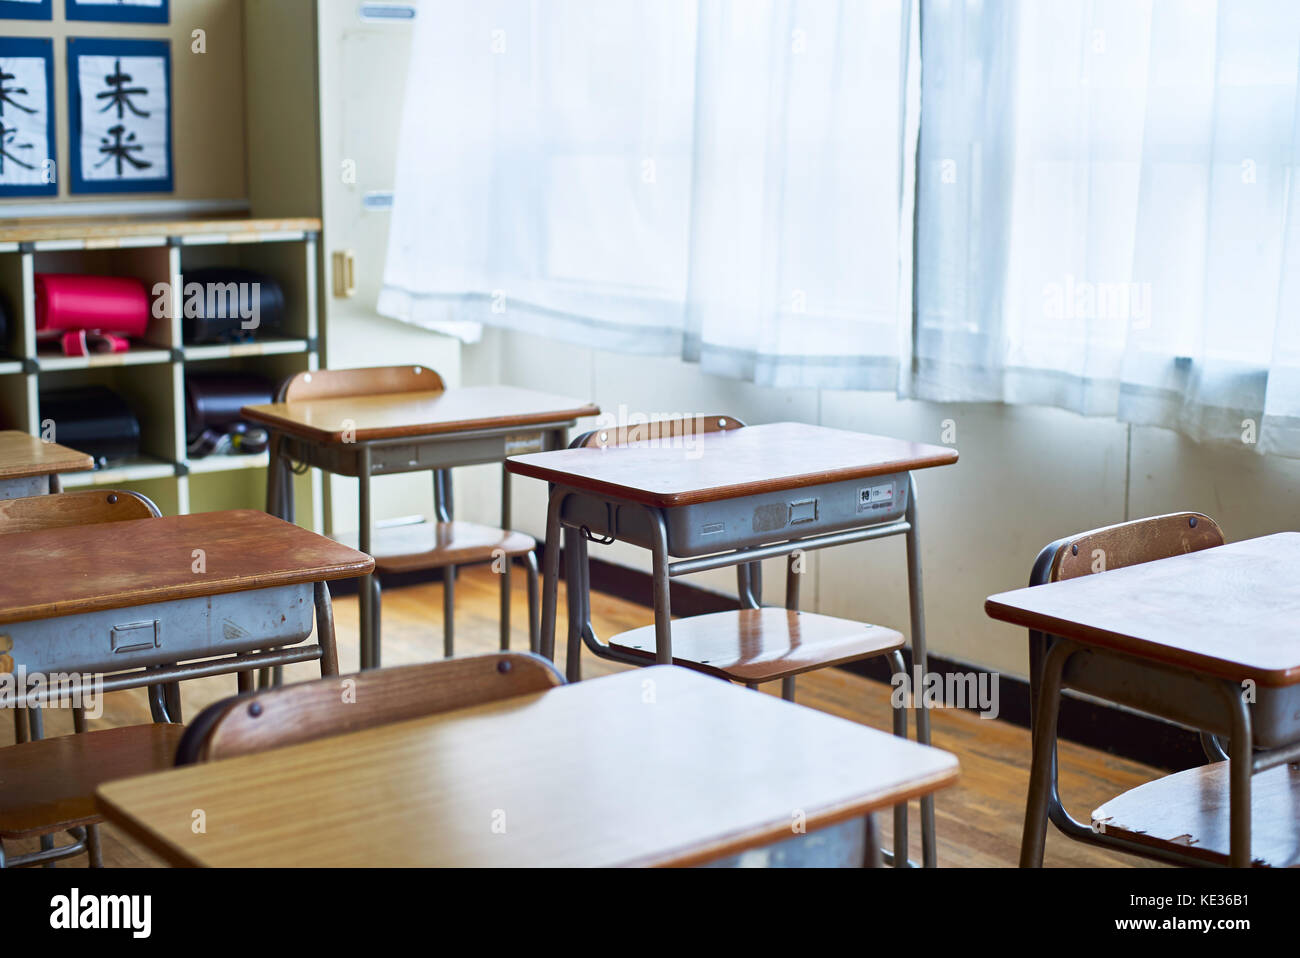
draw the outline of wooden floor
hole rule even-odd
[[[957,754],[962,765],[959,784],[937,795],[939,858],[941,866],[1014,866],[1017,861],[1028,773],[1029,735],[1024,729],[959,710],[937,710],[932,719],[934,744]],[[393,665],[430,660],[441,654],[441,586],[434,584],[385,591],[383,603],[384,620],[383,665]],[[1155,770],[1065,742],[1060,749],[1061,788],[1074,815],[1086,821],[1091,810],[1122,791],[1156,777]],[[889,687],[832,669],[799,677],[797,702],[885,730],[890,727]],[[497,578],[485,567],[464,570],[457,584],[457,653],[487,652],[497,649]],[[1141,865],[1141,860],[1071,842],[1049,828],[1045,859],[1046,866]],[[593,623],[603,637],[651,622],[648,608],[596,594],[593,598]],[[150,721],[143,692],[114,692],[105,697],[104,716],[90,726],[103,727]],[[357,601],[346,597],[335,604],[341,672],[355,671],[358,666]],[[112,826],[103,826],[104,861],[107,866],[154,866],[162,863]],[[204,705],[236,692],[233,676],[195,680],[182,686],[185,717],[193,717]],[[513,619],[516,649],[526,647],[522,573],[516,573]],[[625,668],[593,657],[584,651],[584,676],[591,677]],[[69,713],[47,710],[47,735],[71,732]],[[288,682],[314,678],[319,674],[314,663],[287,667]],[[919,811],[914,807],[911,830],[914,858],[919,858]],[[0,721],[0,745],[12,743],[12,721]],[[6,850],[18,854],[36,848],[35,842],[9,844]],[[82,856],[60,863],[59,867],[84,867],[86,859]],[[886,838],[892,825],[889,815],[879,816]]]

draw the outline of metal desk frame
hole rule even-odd
[[[88,638],[103,638],[105,626],[124,615],[156,613],[155,628],[166,623],[169,655],[174,647],[178,659],[169,663],[131,667],[130,650],[125,661],[118,661],[112,652],[85,652],[86,661],[77,663],[77,670],[106,676],[96,690],[93,686],[47,689],[0,701],[0,706],[28,712],[32,738],[41,739],[40,706],[81,693],[146,687],[154,722],[181,723],[178,681],[236,672],[240,692],[251,691],[254,670],[319,659],[322,677],[338,675],[332,603],[326,581],[296,585],[231,591],[220,596],[240,596],[256,592],[273,593],[277,596],[312,589],[316,643],[258,651],[245,651],[215,656],[204,613],[215,596],[204,596],[154,603],[142,602],[110,609],[0,626],[10,633],[26,628],[49,628],[48,623],[65,626],[70,633],[80,623]],[[7,860],[0,843],[0,868],[47,864],[87,851],[92,868],[103,865],[96,824],[70,830],[74,843],[54,848],[52,835],[42,836],[42,850]],[[78,708],[74,712],[75,733],[86,731],[84,715]],[[240,639],[240,646],[256,648],[258,639],[249,635]],[[160,657],[150,649],[140,649],[152,660]],[[186,626],[199,622],[199,627],[186,634]],[[17,654],[14,669],[26,663]]]
[[[568,633],[567,679],[580,680],[579,651],[583,643],[597,656],[644,667],[646,660],[617,653],[599,641],[591,622],[589,566],[586,548],[590,532],[563,518],[563,507],[569,496],[583,496],[605,501],[610,506],[643,508],[649,520],[657,664],[672,664],[670,582],[673,577],[716,568],[736,566],[742,606],[757,609],[761,600],[760,560],[780,556],[792,556],[787,571],[787,608],[798,609],[799,574],[794,571],[793,553],[901,535],[906,538],[911,646],[914,664],[928,673],[914,475],[908,472],[908,502],[903,519],[750,547],[729,548],[723,543],[716,554],[673,561],[669,553],[667,510],[554,483],[550,483],[542,587],[542,613],[539,652],[554,661],[560,555],[554,545],[563,539],[566,558]],[[921,797],[923,866],[934,867],[937,861],[933,794]],[[922,697],[916,697],[917,742],[930,745],[929,713]],[[792,678],[783,681],[783,696],[792,700],[795,686]],[[816,493],[817,485],[799,490],[807,496]],[[897,716],[906,721],[905,713],[895,710]],[[602,545],[615,539],[595,539]]]
[[[287,521],[294,522],[293,475],[313,466],[331,474],[358,478],[359,514],[358,550],[371,555],[373,528],[371,477],[425,471],[433,472],[435,512],[439,521],[452,521],[450,468],[499,462],[516,453],[548,451],[565,447],[568,429],[576,423],[576,418],[528,425],[442,432],[426,435],[338,442],[313,440],[270,427],[267,512]],[[361,670],[376,668],[381,665],[381,590],[378,577],[373,572],[363,577],[359,585],[361,648]],[[509,649],[511,569],[507,563],[501,574],[500,625],[501,649]],[[445,645],[452,635],[451,608],[454,596],[455,566],[445,568],[444,617]],[[511,477],[502,467],[501,528],[511,528]],[[523,558],[529,578],[530,596],[535,598],[537,570],[535,557],[530,553]]]

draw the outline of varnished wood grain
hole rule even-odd
[[[436,371],[420,365],[373,367],[307,371],[299,372],[284,384],[279,400],[283,402],[298,402],[350,396],[373,396],[400,393],[441,391],[445,389],[444,381]]]
[[[506,386],[473,386],[439,391],[399,393],[369,396],[350,396],[243,407],[243,416],[283,432],[323,443],[437,435],[481,429],[523,427],[562,422],[600,413],[598,407],[585,401]]]
[[[256,234],[294,231],[317,232],[321,231],[321,221],[316,218],[289,218],[267,219],[229,218],[180,220],[150,220],[134,217],[120,220],[106,219],[52,222],[48,219],[16,220],[0,221],[0,242],[32,242],[83,239],[97,241],[143,236],[186,236],[210,234]]]
[[[1131,521],[1079,534],[1062,543],[1054,556],[1049,574],[1049,581],[1058,581],[1120,568],[1219,546],[1225,542],[1222,532],[1214,519],[1199,513],[1184,512]]]
[[[581,442],[574,442],[584,448],[599,448],[622,446],[637,442],[654,441],[684,437],[693,437],[707,433],[739,429],[744,427],[744,423],[734,417],[719,415],[709,415],[658,420],[606,429],[595,429],[581,437]]]
[[[956,784],[936,794],[940,866],[1014,867],[1018,860],[1030,752],[1028,731],[1000,719],[985,720],[969,710],[941,709],[931,712],[935,745],[960,756],[961,774]],[[1084,820],[1100,803],[1161,773],[1137,763],[1066,741],[1058,745],[1062,795],[1074,817]],[[440,626],[429,610],[441,608],[441,586],[433,583],[385,590],[385,663],[394,664],[428,662],[440,655]],[[878,729],[891,728],[890,688],[836,668],[807,673],[796,680],[799,703]],[[465,653],[497,650],[499,578],[485,566],[465,568],[457,580],[457,639]],[[1151,867],[1145,861],[1123,853],[1075,842],[1049,829],[1045,864],[1050,867]],[[640,627],[648,618],[646,607],[595,592],[592,597],[593,623],[601,636]],[[105,862],[111,867],[159,867],[160,859],[114,825],[101,825]],[[143,691],[107,693],[102,718],[89,720],[92,728],[150,722],[149,708]],[[357,598],[344,596],[336,601],[338,638],[342,671],[355,671],[359,660]],[[197,715],[204,706],[233,694],[236,685],[229,676],[196,679],[182,684],[185,715]],[[581,655],[583,676],[612,674],[633,668],[595,657],[584,648]],[[526,643],[526,596],[521,588],[513,592],[514,644]],[[49,736],[72,731],[67,709],[46,709],[46,726]],[[320,677],[316,662],[285,666],[286,682],[312,681]],[[38,849],[35,839],[8,842],[5,849],[15,855]],[[915,823],[910,831],[911,857],[920,858],[920,835]],[[891,816],[877,816],[886,847],[890,847]],[[0,745],[12,741],[12,722],[0,721]],[[85,868],[85,856],[58,863],[59,868]],[[563,626],[564,582],[559,583],[561,630]],[[912,802],[913,824],[919,805]],[[564,648],[557,650],[563,668]],[[774,694],[780,686],[763,686]]]
[[[695,864],[790,837],[798,814],[810,831],[940,789],[957,778],[957,759],[942,752],[678,668],[657,667],[276,750],[107,784],[96,793],[104,814],[174,862],[218,866],[582,866]],[[206,810],[208,832],[195,836],[190,827],[193,808]]]
[[[507,458],[508,471],[569,487],[659,507],[685,505],[951,464],[958,459],[954,449],[788,421],[692,436],[690,441],[643,441],[620,447],[566,449]]]
[[[1187,770],[1141,785],[1105,803],[1092,813],[1092,825],[1097,830],[1158,848],[1173,849],[1225,867],[1229,863],[1230,835],[1229,762],[1219,762]],[[1252,776],[1251,843],[1254,864],[1272,867],[1300,867],[1300,770],[1284,764]]]
[[[1300,559],[1300,533],[1288,532],[1216,547],[1106,572],[995,595],[985,602],[987,615],[1013,624],[1236,681],[1250,679],[1268,687],[1300,683],[1300,579],[1294,574]]]
[[[673,663],[735,680],[746,682],[766,682],[811,670],[863,659],[901,648],[905,640],[899,632],[888,628],[812,613],[773,608],[714,613],[673,620],[672,629]],[[609,644],[621,651],[651,660],[655,657],[655,628],[652,624],[612,637]]]
[[[331,677],[232,698],[216,703],[195,719],[184,749],[186,761],[208,761],[230,758],[397,722],[544,691],[564,683],[563,677],[549,661],[530,653],[500,652],[368,671],[348,676]]]
[[[373,569],[373,558],[323,537],[254,510],[235,510],[21,533],[6,537],[0,555],[0,624],[237,591],[360,576]],[[202,550],[203,571],[196,571],[196,550]]]
[[[536,540],[525,534],[462,521],[444,522],[429,521],[389,527],[379,527],[372,532],[370,553],[376,560],[376,571],[382,574],[398,573],[485,561],[493,558],[499,550],[504,557],[521,555],[535,548]],[[334,537],[338,540],[354,548],[358,539],[356,532]]]
[[[82,526],[157,517],[153,504],[143,496],[130,491],[94,489],[82,491],[68,492],[0,501],[0,536],[47,529]]]
[[[92,793],[100,784],[126,776],[139,775],[171,767],[183,729],[180,725],[148,724],[68,735],[0,748],[0,837],[7,839],[47,833],[99,820]]]
[[[25,432],[14,430],[0,431],[0,479],[13,479],[67,472],[85,471],[93,468],[93,459],[88,455],[55,443],[48,443]]]

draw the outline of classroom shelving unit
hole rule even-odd
[[[4,426],[42,435],[41,391],[87,385],[106,385],[124,397],[141,422],[141,456],[103,469],[61,476],[65,488],[112,485],[138,490],[152,497],[167,515],[227,508],[264,508],[267,455],[217,456],[191,460],[187,455],[184,381],[187,370],[257,374],[276,384],[297,372],[317,369],[319,352],[317,262],[318,218],[35,223],[0,224],[0,289],[9,313],[8,343],[0,343],[0,418]],[[36,339],[34,275],[43,272],[130,276],[144,281],[152,296],[159,283],[166,283],[171,307],[151,319],[146,334],[125,353],[70,357]],[[181,330],[185,272],[211,266],[242,267],[270,275],[282,285],[287,306],[283,325],[275,336],[235,344],[185,345]],[[314,472],[298,479],[299,521],[318,531],[323,527],[320,473]]]

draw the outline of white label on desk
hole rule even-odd
[[[541,434],[527,436],[507,436],[505,440],[505,455],[510,456],[543,451],[543,442]]]

